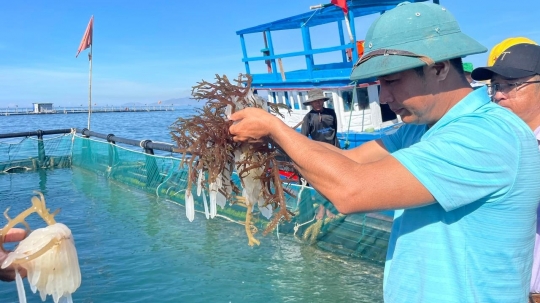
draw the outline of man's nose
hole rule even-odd
[[[491,99],[492,97],[492,101],[496,103],[500,102],[504,97],[505,99],[505,95],[502,92],[498,91],[496,92],[494,93],[496,94],[492,94]]]
[[[381,87],[379,94],[379,100],[380,104],[387,104],[393,102],[393,100],[391,94],[388,93],[386,89],[384,89]]]

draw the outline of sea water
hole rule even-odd
[[[81,287],[73,295],[74,302],[356,302],[382,302],[382,266],[358,259],[335,255],[306,244],[289,234],[256,235],[261,241],[261,246],[249,247],[243,226],[221,219],[206,220],[204,214],[197,214],[193,222],[188,221],[183,207],[172,202],[104,178],[75,167],[71,169],[60,169],[28,173],[0,175],[0,212],[11,206],[8,214],[13,217],[31,205],[32,190],[40,190],[44,195],[50,210],[61,209],[56,219],[71,228],[77,249],[82,277]],[[165,112],[103,113],[92,115],[91,130],[137,140],[149,139],[155,141],[171,143],[168,127],[180,116],[186,117],[195,113],[192,107]],[[0,116],[0,133],[87,127],[87,114],[55,114],[50,115]],[[0,302],[18,302],[15,283],[0,282]],[[27,220],[32,228],[43,227],[44,223],[34,214]],[[32,294],[25,279],[28,302],[41,302],[39,296]],[[0,225],[6,224],[2,217]]]

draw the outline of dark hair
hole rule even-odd
[[[459,75],[461,75],[462,78],[465,79],[465,74],[463,69],[463,65],[462,58],[454,58],[449,60],[451,65],[455,68]],[[419,77],[424,77],[424,72],[423,70],[424,66],[422,66],[414,68],[414,70]]]

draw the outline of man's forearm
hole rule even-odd
[[[352,160],[343,155],[343,151],[330,144],[311,140],[291,130],[283,125],[281,125],[272,130],[271,135],[272,139],[285,151],[295,164],[301,175],[314,187],[330,199],[331,193],[332,187],[343,180],[340,180],[342,175],[337,168],[352,162]]]

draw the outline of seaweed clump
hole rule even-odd
[[[214,217],[217,212],[217,205],[224,207],[227,201],[244,204],[246,208],[246,219],[245,226],[250,246],[261,243],[252,236],[256,229],[251,227],[251,218],[254,205],[257,205],[262,215],[271,220],[263,234],[265,235],[276,227],[281,220],[290,221],[292,213],[287,209],[285,199],[286,188],[283,184],[291,181],[280,177],[279,168],[294,171],[292,163],[279,160],[281,153],[279,147],[269,138],[255,142],[234,142],[228,131],[233,122],[228,119],[231,114],[244,108],[255,107],[264,109],[275,115],[283,116],[279,109],[289,108],[282,104],[270,104],[253,92],[250,75],[241,74],[232,84],[226,76],[221,77],[217,74],[215,84],[203,80],[193,87],[192,92],[193,99],[206,102],[202,109],[197,109],[198,115],[188,118],[178,118],[171,126],[171,135],[177,146],[177,152],[182,153],[181,166],[188,166],[188,177],[185,197],[186,201],[186,214],[190,222],[194,217],[194,204],[192,188],[195,183],[198,197],[202,194],[207,217]],[[235,170],[241,182],[242,190],[235,184],[231,176]],[[207,205],[206,192],[209,193],[210,206]]]

